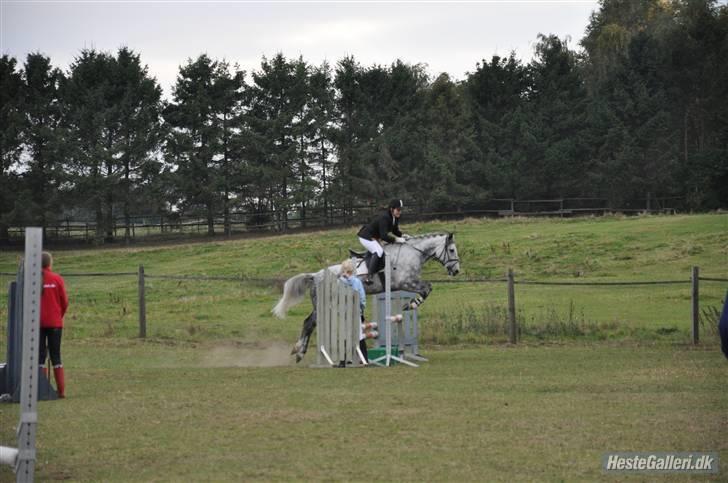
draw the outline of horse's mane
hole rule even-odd
[[[448,236],[451,234],[447,233],[426,233],[428,234],[424,234],[413,236],[411,236],[410,239],[415,240],[431,238],[441,236]]]

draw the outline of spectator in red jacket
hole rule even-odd
[[[63,318],[68,307],[68,299],[63,278],[58,274],[52,271],[53,258],[49,252],[42,252],[43,288],[41,298],[41,309],[40,313],[41,331],[39,361],[43,367],[46,362],[46,355],[49,351],[59,398],[65,398],[65,387],[64,372],[61,357],[61,342],[63,326]]]

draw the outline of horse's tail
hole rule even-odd
[[[284,285],[283,294],[281,298],[272,310],[272,313],[279,318],[284,318],[289,308],[301,302],[306,292],[313,284],[313,273],[302,273],[287,280]]]

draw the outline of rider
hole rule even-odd
[[[384,252],[379,240],[383,240],[389,243],[405,243],[405,237],[400,230],[399,225],[399,221],[403,205],[402,200],[396,199],[390,202],[387,211],[383,211],[376,216],[370,223],[363,226],[358,233],[359,240],[371,255],[367,264],[368,273],[364,282],[367,284],[373,284],[373,275],[378,269],[380,259],[383,260]],[[396,236],[390,236],[390,232]]]

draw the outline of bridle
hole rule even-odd
[[[448,237],[445,242],[443,246],[441,254],[436,257],[440,260],[445,268],[447,269],[449,274],[452,274],[452,267],[460,262],[459,257],[451,257],[448,248],[452,237]]]
[[[408,246],[409,246],[422,254],[426,256],[424,263],[434,258],[441,262],[444,267],[448,270],[448,274],[452,272],[452,267],[460,261],[459,257],[451,257],[448,249],[452,236],[447,237],[440,253],[436,253],[437,249],[433,250],[430,254],[409,243]]]

